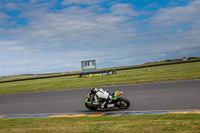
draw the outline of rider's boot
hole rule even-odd
[[[115,104],[108,104],[107,106],[108,108],[112,108],[115,107]]]

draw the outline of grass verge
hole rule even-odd
[[[94,132],[115,133],[123,132],[130,133],[136,132],[145,133],[155,133],[159,132],[166,133],[172,133],[177,132],[186,133],[190,132],[191,133],[199,133],[200,129],[200,114],[167,114],[163,115],[148,115],[126,116],[111,116],[91,117],[87,117],[65,118],[29,118],[7,119],[0,119],[0,133],[39,133],[43,132],[48,133],[52,133],[56,132],[63,133],[69,132],[70,133],[96,133]]]
[[[120,85],[125,84],[146,83],[154,82],[169,81],[185,80],[196,79],[200,79],[200,62],[190,62],[192,63],[177,64],[164,66],[160,66],[152,67],[148,69],[141,68],[139,69],[133,69],[127,70],[117,71],[117,74],[105,76],[95,77],[84,78],[80,78],[77,76],[58,77],[54,78],[41,79],[33,80],[21,81],[4,83],[0,83],[0,94],[16,93],[27,92],[37,91],[54,90],[64,89],[77,88],[89,87],[96,86]]]

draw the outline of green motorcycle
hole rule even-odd
[[[112,93],[112,98],[113,96],[111,103],[109,104],[114,106],[110,107],[111,108],[116,108],[116,107],[120,109],[127,109],[130,105],[130,104],[129,100],[123,97],[118,97],[124,92],[122,91],[117,91],[114,93]],[[91,110],[98,110],[96,109],[101,108],[101,104],[102,105],[104,101],[100,100],[99,99],[97,106],[96,104],[92,104],[92,101],[94,101],[94,98],[92,94],[90,93],[88,93],[86,97],[85,104],[86,108],[90,109]]]

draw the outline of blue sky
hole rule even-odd
[[[93,59],[97,61],[97,67],[102,68],[133,65],[141,64],[147,62],[159,61],[169,59],[196,56],[200,56],[200,0],[53,0],[49,1],[45,0],[0,0],[0,76],[6,75],[48,73],[55,72],[74,71],[81,70],[81,61]]]

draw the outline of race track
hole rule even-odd
[[[99,110],[95,112],[110,112],[133,111],[145,111],[168,110],[173,110],[196,109],[200,109],[200,80],[191,80],[170,82],[152,83],[138,84],[126,85],[112,86],[102,87],[111,92],[118,90],[124,91],[123,97],[129,98],[131,105],[127,110],[122,110],[114,109],[105,111]],[[85,108],[84,104],[86,95],[91,88],[82,88],[80,89],[61,90],[53,91],[36,92],[26,93],[12,94],[0,95],[0,115],[21,114],[33,114],[64,113],[81,113],[94,112]]]

